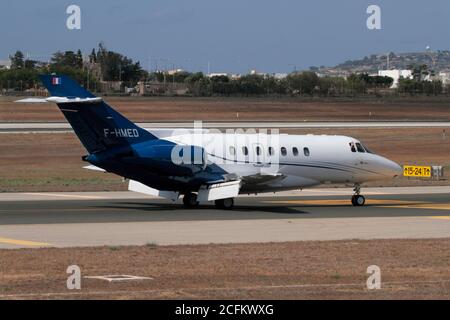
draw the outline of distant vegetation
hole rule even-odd
[[[98,48],[92,50],[90,54],[84,57],[81,51],[67,51],[54,53],[50,61],[44,62],[27,59],[22,52],[18,51],[11,56],[11,68],[0,70],[0,92],[8,92],[34,90],[41,87],[38,78],[38,74],[49,73],[65,74],[72,77],[90,90],[98,92],[124,92],[125,87],[134,89],[140,81],[147,83],[161,84],[162,89],[156,93],[167,94],[167,88],[176,84],[186,89],[186,94],[194,96],[284,96],[329,97],[350,96],[371,94],[375,95],[393,93],[397,93],[415,95],[419,94],[436,95],[442,93],[444,89],[441,81],[424,81],[425,76],[434,72],[428,69],[427,65],[412,65],[409,59],[410,67],[413,71],[414,79],[400,79],[398,90],[389,89],[394,81],[391,77],[369,76],[370,66],[380,67],[374,61],[381,63],[383,57],[377,56],[343,64],[342,68],[353,66],[365,71],[352,73],[344,77],[333,76],[321,73],[319,68],[314,68],[310,71],[294,72],[283,78],[279,78],[269,74],[250,74],[237,77],[221,76],[209,77],[200,72],[193,73],[184,71],[170,73],[166,71],[161,71],[149,73],[141,68],[139,63],[119,53],[107,49],[103,44],[99,44]],[[391,58],[393,62],[407,59],[392,54]],[[441,54],[450,60],[450,53]]]
[[[98,84],[102,81],[122,81],[124,86],[134,86],[137,82],[146,77],[146,73],[141,67],[139,62],[134,62],[130,59],[118,53],[109,50],[101,43],[96,51],[94,48],[89,56],[89,61],[83,60],[81,49],[76,52],[70,51],[54,53],[49,62],[35,61],[30,59],[26,59],[23,53],[19,51],[10,56],[11,64],[11,68],[0,70],[0,89],[5,90],[24,91],[40,85],[38,75],[51,73],[64,74],[70,76],[85,86],[92,88],[99,88]]]

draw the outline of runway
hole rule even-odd
[[[335,122],[306,122],[291,122],[287,121],[279,122],[251,122],[237,121],[235,122],[202,122],[202,127],[206,129],[214,128],[219,129],[231,128],[232,129],[241,128],[245,129],[250,128],[260,129],[264,128],[293,129],[326,128],[450,128],[450,122],[429,121],[425,122],[409,121],[375,121]],[[0,123],[0,133],[40,133],[72,132],[71,126],[67,123],[44,123],[35,122],[31,123]],[[141,127],[148,129],[156,129],[154,128],[169,129],[193,128],[193,122],[153,122],[151,123],[136,123]]]
[[[446,187],[414,188],[366,189],[367,207],[351,207],[349,200],[351,193],[350,189],[321,189],[286,193],[276,196],[241,197],[236,200],[236,208],[231,211],[217,210],[211,203],[195,209],[185,209],[182,205],[127,192],[115,193],[0,194],[0,248],[101,246],[146,245],[271,242],[317,240],[374,239],[429,238],[450,238],[450,188]]]

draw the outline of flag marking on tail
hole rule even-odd
[[[52,80],[52,84],[55,85],[61,85],[62,83],[62,79],[59,77],[53,77]]]

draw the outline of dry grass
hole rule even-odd
[[[419,99],[382,100],[368,101],[361,100],[357,101],[315,100],[307,101],[294,98],[260,98],[172,98],[156,97],[154,98],[105,98],[108,102],[118,110],[134,121],[188,121],[199,120],[222,121],[283,121],[287,119],[292,121],[315,120],[351,120],[355,121],[380,120],[415,120],[419,121],[432,120],[450,120],[450,97]],[[55,121],[65,121],[55,105],[47,104],[37,105],[12,103],[13,98],[3,97],[0,101],[0,122]]]
[[[450,238],[429,240],[394,240],[311,242],[182,246],[103,247],[95,248],[0,250],[0,298],[103,298],[126,299],[138,298],[151,299],[182,298],[202,299],[206,298],[219,299],[356,299],[448,299],[450,295]],[[77,293],[66,291],[66,268],[73,264],[81,266],[83,276],[115,274],[126,274],[153,277],[151,281],[124,283],[109,283],[98,280],[85,279],[82,283],[82,291]],[[367,277],[366,270],[369,265],[377,265],[381,268],[382,290],[368,291],[365,287]],[[17,294],[35,294],[28,297]]]

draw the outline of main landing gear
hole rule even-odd
[[[189,193],[185,195],[184,195],[183,199],[183,203],[185,207],[190,208],[196,207],[200,204],[199,203],[197,200],[197,195],[194,193]]]
[[[355,194],[352,196],[351,201],[353,206],[364,206],[365,202],[365,197],[361,195],[360,194],[361,188],[359,184],[355,184],[354,189]]]
[[[197,200],[197,194],[193,193],[189,193],[183,196],[183,203],[186,208],[194,208],[199,206],[199,202]],[[215,200],[215,204],[218,209],[223,209],[228,210],[233,208],[234,206],[234,199],[232,198],[228,198],[226,199]]]
[[[234,204],[234,199],[232,198],[226,198],[228,199],[224,199],[216,200],[215,203],[216,207],[220,209],[226,209],[228,210],[233,208]]]

